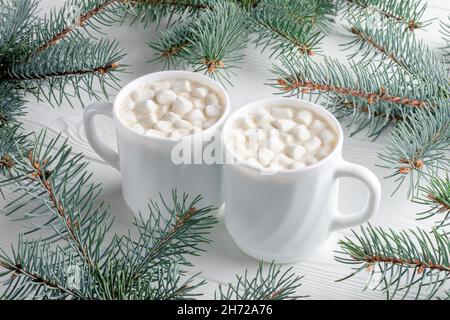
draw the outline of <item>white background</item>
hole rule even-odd
[[[123,233],[127,231],[132,220],[132,214],[125,204],[121,195],[120,173],[105,164],[92,150],[86,140],[82,123],[82,108],[63,106],[59,109],[54,109],[46,105],[30,102],[28,106],[28,115],[23,119],[29,131],[47,128],[50,136],[54,136],[61,132],[67,137],[75,152],[82,152],[91,163],[88,169],[95,173],[94,178],[96,182],[103,184],[103,197],[111,206],[115,221],[114,232]],[[306,261],[293,265],[293,271],[305,277],[298,294],[307,295],[314,299],[384,299],[380,292],[369,291],[361,292],[368,278],[365,273],[346,281],[337,283],[334,281],[349,274],[351,268],[333,261],[334,251],[338,249],[337,241],[345,235],[350,235],[350,230],[344,230],[331,236],[327,243],[311,255]],[[344,146],[344,158],[367,167],[374,171],[382,182],[383,192],[381,208],[371,222],[375,225],[400,229],[418,226],[429,228],[431,221],[415,221],[415,214],[425,208],[411,203],[405,199],[406,189],[402,188],[393,197],[394,181],[382,179],[391,172],[375,166],[381,162],[376,158],[383,145],[385,135],[373,143],[363,133],[353,137],[347,137]],[[246,269],[255,270],[258,262],[241,253],[229,237],[222,221],[214,229],[211,236],[215,243],[207,247],[208,252],[192,260],[194,264],[193,273],[201,272],[200,277],[207,280],[208,284],[202,288],[206,298],[212,298],[214,291],[218,284],[233,281],[236,273],[241,273]],[[272,77],[269,71],[272,62],[249,46],[242,68],[233,79],[234,86],[228,88],[234,110],[246,103],[256,99],[271,97],[273,90],[263,83]],[[156,36],[154,31],[138,26],[125,26],[105,28],[106,36],[119,40],[120,46],[127,54],[124,64],[129,64],[128,73],[120,76],[123,84],[141,75],[162,69],[160,65],[145,63],[155,55],[145,44]],[[363,205],[366,193],[359,182],[346,179],[342,181],[340,206],[343,211],[357,210]],[[6,248],[17,242],[17,236],[23,229],[23,223],[10,221],[0,215],[0,246]],[[344,60],[347,53],[341,51],[337,45],[347,40],[335,30],[322,44],[323,53]],[[450,12],[450,2],[442,0],[430,0],[425,19],[435,17],[443,20]],[[426,30],[418,32],[432,48],[443,47],[443,42],[440,37],[438,21],[434,21]],[[115,144],[113,127],[105,120],[98,123],[103,135],[111,144]],[[62,6],[63,0],[54,1],[44,0],[40,4],[44,13],[53,6]],[[11,199],[11,194],[6,194],[7,198]],[[2,199],[2,208],[6,202]]]

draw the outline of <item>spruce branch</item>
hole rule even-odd
[[[186,55],[185,48],[192,44],[189,40],[192,35],[187,26],[188,25],[176,25],[166,30],[161,32],[158,38],[153,41],[148,43],[149,47],[156,51],[156,57],[148,62],[160,61],[164,63],[164,69],[170,69],[176,67],[180,65],[182,61],[186,59]]]
[[[387,139],[385,146],[379,156],[383,163],[381,166],[392,171],[392,174],[388,176],[396,179],[399,188],[404,181],[409,181],[408,196],[416,196],[422,180],[435,176],[440,172],[445,172],[449,170],[450,166],[450,161],[448,154],[450,147],[450,113],[447,107],[443,107],[436,110],[431,110],[426,108],[415,113],[407,116],[407,120],[399,124]],[[440,103],[445,106],[446,100]]]
[[[347,49],[351,47],[358,49],[349,57],[352,58],[359,56],[361,60],[366,63],[376,60],[380,60],[380,63],[387,63],[395,68],[401,68],[411,76],[410,82],[416,81],[421,82],[423,86],[427,86],[431,88],[436,87],[436,91],[433,95],[444,97],[450,97],[450,84],[445,66],[441,58],[426,45],[422,40],[417,40],[415,33],[401,33],[401,26],[391,21],[381,21],[378,23],[369,23],[367,18],[359,17],[349,18],[347,29],[356,37],[350,43],[346,44]]]
[[[450,62],[450,19],[450,15],[449,15],[446,22],[441,21],[441,32],[444,40],[446,44],[444,48],[443,49],[445,53],[445,56],[447,64]]]
[[[394,0],[345,0],[343,3],[344,13],[351,13],[356,15],[360,14],[366,16],[377,14],[391,21],[402,24],[404,31],[413,31],[420,28],[424,28],[429,25],[432,21],[421,21],[423,15],[427,7],[427,3],[420,0],[404,0],[400,1]]]
[[[379,290],[385,293],[388,299],[399,298],[403,299],[407,298],[412,294],[413,288],[417,290],[413,297],[417,299],[439,297],[448,287],[448,281],[450,274],[450,240],[446,234],[433,229],[431,234],[420,229],[396,232],[391,229],[387,230],[369,225],[360,227],[359,232],[353,230],[354,239],[346,238],[339,242],[340,250],[335,258],[339,262],[351,265],[354,271],[347,277],[339,281],[350,278],[364,271],[368,272],[368,284],[365,289]]]
[[[277,300],[284,299],[295,300],[300,298],[304,298],[307,296],[297,296],[296,291],[301,285],[301,281],[303,277],[299,277],[292,272],[292,267],[283,272],[279,266],[277,266],[273,263],[270,264],[268,268],[265,268],[264,263],[260,263],[255,275],[252,278],[246,270],[243,276],[237,276],[237,282],[234,284],[229,283],[225,289],[221,284],[215,294],[215,299],[226,300]]]
[[[428,206],[430,208],[425,211],[418,214],[420,220],[432,218],[437,217],[438,219],[436,227],[439,228],[443,228],[448,226],[448,221],[450,218],[450,180],[448,174],[445,178],[435,177],[431,178],[428,186],[424,187],[420,187],[421,196],[414,199],[414,202],[424,205]]]
[[[7,271],[0,273],[0,277],[10,277],[4,282],[5,290],[2,299],[65,299],[69,297],[74,297],[77,299],[89,299],[78,290],[67,285],[68,277],[67,270],[68,266],[75,265],[76,261],[69,255],[64,254],[62,250],[57,247],[53,252],[48,242],[37,240],[26,240],[20,235],[18,245],[11,258],[2,250],[0,250],[0,268]]]
[[[425,87],[417,83],[408,82],[410,75],[401,69],[392,73],[387,65],[379,65],[375,63],[364,65],[357,63],[351,63],[350,67],[330,58],[325,58],[323,64],[301,58],[293,58],[282,57],[282,67],[275,66],[273,72],[276,77],[271,84],[284,95],[293,96],[324,98],[324,104],[333,111],[341,115],[349,115],[353,118],[350,125],[356,126],[356,133],[368,122],[373,122],[369,128],[369,135],[376,137],[394,119],[405,119],[406,116],[426,107],[444,105],[442,100],[433,96],[434,88]],[[367,115],[361,117],[360,109]]]
[[[102,89],[105,96],[107,96],[106,87],[114,87],[117,83],[117,79],[113,73],[121,70],[119,62],[124,56],[118,48],[118,44],[114,41],[104,40],[95,43],[87,39],[67,39],[56,46],[52,47],[34,56],[32,60],[13,65],[7,71],[6,80],[23,85],[25,90],[35,95],[39,99],[43,99],[52,104],[58,104],[65,100],[71,103],[70,98],[75,96],[81,100],[82,91],[88,92],[90,98],[99,98],[98,94],[91,88],[96,79]],[[67,90],[72,89],[73,93]]]
[[[123,21],[123,15],[118,5],[125,1],[113,0],[90,0],[81,2],[74,0],[70,0],[65,2],[64,6],[60,9],[54,10],[44,17],[41,25],[36,27],[36,42],[38,46],[35,51],[39,53],[56,44],[65,38],[72,34],[80,36],[80,28],[88,27],[99,31],[99,26],[111,25],[116,22]],[[106,15],[104,11],[108,11]]]
[[[258,5],[252,12],[252,17],[254,24],[254,30],[257,34],[256,47],[262,47],[262,51],[268,48],[271,52],[271,56],[277,57],[282,54],[291,54],[312,55],[318,51],[318,45],[324,36],[317,27],[318,21],[325,23],[327,16],[321,11],[324,7],[307,1],[301,1],[297,2],[282,0],[276,1],[261,1]]]
[[[188,32],[192,36],[188,39],[191,45],[184,48],[189,64],[193,66],[194,71],[203,72],[208,75],[221,81],[226,81],[230,83],[229,78],[233,68],[237,68],[237,63],[244,57],[240,51],[246,47],[246,38],[248,34],[248,16],[246,12],[241,10],[238,5],[228,2],[214,4],[214,9],[206,11],[200,12],[188,27]]]

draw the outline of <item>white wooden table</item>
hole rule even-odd
[[[110,167],[96,155],[88,144],[83,130],[81,106],[73,109],[65,105],[58,109],[54,109],[46,105],[30,102],[28,106],[28,114],[24,119],[26,127],[29,131],[47,128],[49,135],[54,136],[60,132],[67,137],[75,152],[82,152],[90,163],[89,169],[94,172],[95,181],[103,184],[103,197],[111,206],[115,219],[114,232],[123,233],[127,231],[132,221],[133,215],[126,205],[121,194],[120,173]],[[347,281],[338,283],[334,281],[347,275],[350,271],[349,267],[335,262],[333,258],[338,239],[349,234],[349,230],[343,230],[332,235],[328,241],[308,259],[293,266],[293,271],[305,276],[298,294],[307,295],[314,299],[384,299],[383,295],[376,291],[361,292],[368,278],[364,273]],[[374,165],[381,163],[376,156],[383,146],[384,136],[372,143],[363,133],[351,138],[347,137],[344,146],[344,158],[367,167],[374,171],[382,182],[383,192],[381,207],[377,215],[370,221],[375,225],[400,229],[418,226],[429,228],[431,221],[415,221],[415,213],[422,211],[422,207],[411,203],[405,199],[406,189],[402,188],[398,193],[391,197],[394,186],[393,181],[383,179],[389,172]],[[211,298],[219,283],[234,281],[236,273],[241,273],[246,269],[255,270],[258,263],[241,252],[233,243],[222,221],[213,230],[211,236],[214,243],[207,247],[208,252],[192,260],[194,264],[193,273],[202,272],[200,277],[207,280],[208,284],[202,288],[205,298]],[[272,96],[274,90],[263,83],[271,77],[269,70],[272,63],[266,57],[262,56],[250,46],[246,51],[246,56],[242,69],[237,72],[238,76],[233,78],[234,87],[228,87],[233,110],[253,100]],[[155,36],[154,30],[145,29],[141,26],[125,26],[106,28],[106,36],[118,39],[127,56],[124,63],[131,65],[127,70],[131,73],[120,75],[123,85],[136,77],[161,69],[161,65],[145,63],[155,54],[145,44]],[[341,210],[353,211],[361,207],[367,193],[359,182],[343,179],[341,186]],[[0,244],[4,249],[17,242],[17,236],[22,229],[22,223],[11,221],[0,215]],[[323,53],[345,60],[345,54],[336,45],[346,41],[337,33],[329,36],[322,45]],[[443,20],[450,11],[450,3],[445,0],[434,0],[430,2],[425,18],[435,17]],[[443,43],[438,32],[438,22],[435,21],[425,32],[420,33],[431,47],[441,47]],[[110,140],[110,144],[115,144],[114,132],[110,123],[106,119],[98,124]],[[62,6],[63,0],[52,1],[44,0],[40,4],[44,12],[54,6]]]

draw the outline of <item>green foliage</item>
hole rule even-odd
[[[200,71],[209,75],[213,78],[219,77],[219,80],[229,78],[229,73],[243,57],[240,51],[245,48],[245,40],[247,33],[248,26],[247,19],[247,14],[236,5],[232,3],[224,3],[214,5],[214,10],[210,10],[202,12],[190,24],[188,28],[190,45],[185,48],[185,56],[187,61],[194,69],[194,71]],[[216,71],[221,70],[221,72]]]
[[[394,171],[388,177],[396,177],[399,187],[405,180],[409,182],[408,197],[417,194],[422,178],[432,175],[438,170],[448,168],[448,157],[445,152],[448,148],[448,100],[450,96],[450,86],[447,67],[438,53],[431,49],[410,30],[406,31],[404,23],[408,21],[418,22],[426,5],[420,6],[417,1],[346,1],[353,13],[346,15],[345,27],[354,39],[343,45],[345,50],[351,50],[348,65],[326,57],[322,63],[311,62],[287,56],[281,59],[281,66],[274,66],[275,79],[271,84],[286,94],[319,99],[325,106],[333,111],[340,117],[350,117],[349,126],[355,134],[366,129],[368,136],[376,138],[392,123],[396,126],[379,157],[383,160],[382,166]],[[421,22],[416,25],[423,28],[427,23]],[[398,12],[403,12],[401,20]]]
[[[225,289],[221,284],[218,290],[215,294],[215,299],[226,300],[269,300],[292,299],[304,298],[306,296],[296,296],[296,290],[301,286],[301,282],[302,277],[297,276],[291,272],[292,267],[283,272],[281,271],[280,267],[272,263],[266,271],[264,268],[264,264],[262,262],[256,272],[255,276],[251,277],[246,270],[243,276],[237,276],[237,282],[234,284],[228,284]]]
[[[0,249],[0,276],[2,283],[1,299],[189,299],[201,294],[196,290],[206,282],[187,274],[185,267],[190,265],[188,257],[200,254],[209,242],[208,235],[216,220],[213,207],[197,207],[201,197],[191,199],[174,191],[171,199],[150,200],[146,218],[138,217],[127,235],[113,235],[110,230],[114,222],[109,209],[101,200],[101,187],[94,182],[82,155],[73,153],[67,142],[59,136],[49,140],[44,132],[28,135],[21,127],[20,118],[24,113],[25,94],[31,94],[56,105],[64,101],[73,102],[74,97],[80,102],[83,91],[91,99],[101,98],[94,88],[96,80],[106,97],[108,88],[116,83],[117,79],[114,73],[123,69],[117,62],[124,58],[115,41],[101,40],[95,42],[90,39],[92,30],[100,31],[103,26],[122,21],[130,14],[142,22],[160,22],[162,17],[181,14],[191,16],[205,9],[210,10],[199,15],[211,31],[226,43],[235,39],[233,34],[222,34],[240,16],[239,22],[231,31],[238,31],[241,24],[245,23],[244,13],[233,4],[217,5],[217,11],[211,11],[206,3],[198,1],[166,1],[70,0],[61,8],[42,18],[37,15],[37,0],[0,1],[0,155],[0,169],[3,177],[0,188],[11,190],[15,196],[2,210],[3,214],[17,220],[25,220],[27,229],[9,251]],[[278,274],[270,269],[268,279],[273,281],[273,292],[283,292],[282,297],[293,298],[300,282],[296,280],[291,282],[277,281]],[[248,289],[248,294],[255,298],[263,298],[258,287]],[[219,48],[209,47],[217,56],[226,61],[224,55],[231,56]],[[212,22],[219,14],[226,16],[219,28]],[[286,279],[296,278],[291,274],[285,274]],[[199,56],[204,51],[196,51]]]
[[[327,0],[315,1],[308,0],[244,1],[211,1],[192,18],[183,19],[183,23],[175,25],[161,32],[159,38],[148,44],[156,52],[156,57],[151,61],[163,61],[165,66],[169,68],[178,66],[184,63],[195,70],[204,72],[210,76],[229,83],[234,70],[240,66],[244,56],[242,51],[250,42],[263,51],[268,50],[271,56],[276,57],[282,54],[309,55],[319,51],[318,46],[324,32],[331,23],[336,13],[336,8],[332,1]],[[254,40],[250,37],[253,33],[257,36]]]
[[[441,32],[445,41],[446,45],[443,49],[445,50],[445,54],[447,65],[450,61],[450,57],[449,59],[450,53],[450,16],[449,14],[448,19],[446,22],[441,22]]]
[[[420,187],[421,196],[415,199],[415,202],[429,207],[429,209],[425,211],[418,214],[420,220],[427,219],[435,217],[439,219],[437,223],[437,228],[445,228],[449,226],[448,220],[450,219],[450,180],[448,174],[445,178],[433,177],[430,181],[429,185],[425,187]]]
[[[368,286],[364,289],[383,291],[388,299],[403,299],[413,297],[417,299],[430,299],[434,297],[444,297],[450,275],[450,240],[446,233],[433,230],[431,234],[420,229],[397,232],[390,229],[386,230],[369,225],[361,228],[359,232],[353,231],[354,239],[346,238],[339,243],[341,250],[336,257],[337,262],[352,265],[354,271],[344,280],[364,272],[368,272]]]
[[[421,21],[423,15],[427,7],[426,3],[421,0],[404,0],[400,1],[396,0],[346,0],[342,1],[344,12],[348,15],[365,15],[367,18],[368,15],[378,14],[383,17],[391,20],[402,25],[405,31],[414,31],[415,29],[424,28],[432,22],[430,21]]]
[[[405,181],[409,181],[408,195],[415,196],[419,190],[422,181],[436,176],[441,172],[445,172],[449,170],[450,166],[450,161],[448,154],[450,147],[450,111],[443,100],[442,108],[438,110],[422,109],[414,114],[408,116],[406,121],[400,123],[387,139],[386,143],[380,155],[384,167],[393,171],[389,177],[395,178],[398,183],[398,188]]]

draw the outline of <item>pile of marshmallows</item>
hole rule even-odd
[[[236,119],[232,124],[230,136],[226,138],[227,145],[231,147],[238,160],[260,168],[266,168],[275,170],[286,169],[296,169],[311,165],[328,156],[335,148],[338,136],[329,123],[314,113],[308,110],[285,107],[268,107],[257,109]]]
[[[336,146],[337,140],[337,134],[327,122],[311,111],[280,106],[276,107],[259,108],[236,119],[232,125],[231,135],[225,138],[227,145],[231,147],[239,161],[261,168],[265,168],[277,170],[284,169],[296,169],[311,165],[328,156]],[[132,91],[124,100],[117,113],[120,120],[129,128],[137,133],[153,137],[167,138],[177,140],[189,135],[201,132],[215,124],[222,116],[225,108],[223,98],[213,89],[192,81],[179,79],[162,81],[145,85]]]
[[[145,85],[132,91],[124,100],[118,111],[118,116],[121,121],[132,130],[140,134],[154,137],[167,138],[177,140],[184,136],[201,132],[215,124],[220,118],[224,111],[224,105],[223,98],[216,92],[212,89],[198,83],[187,80],[168,80]]]

